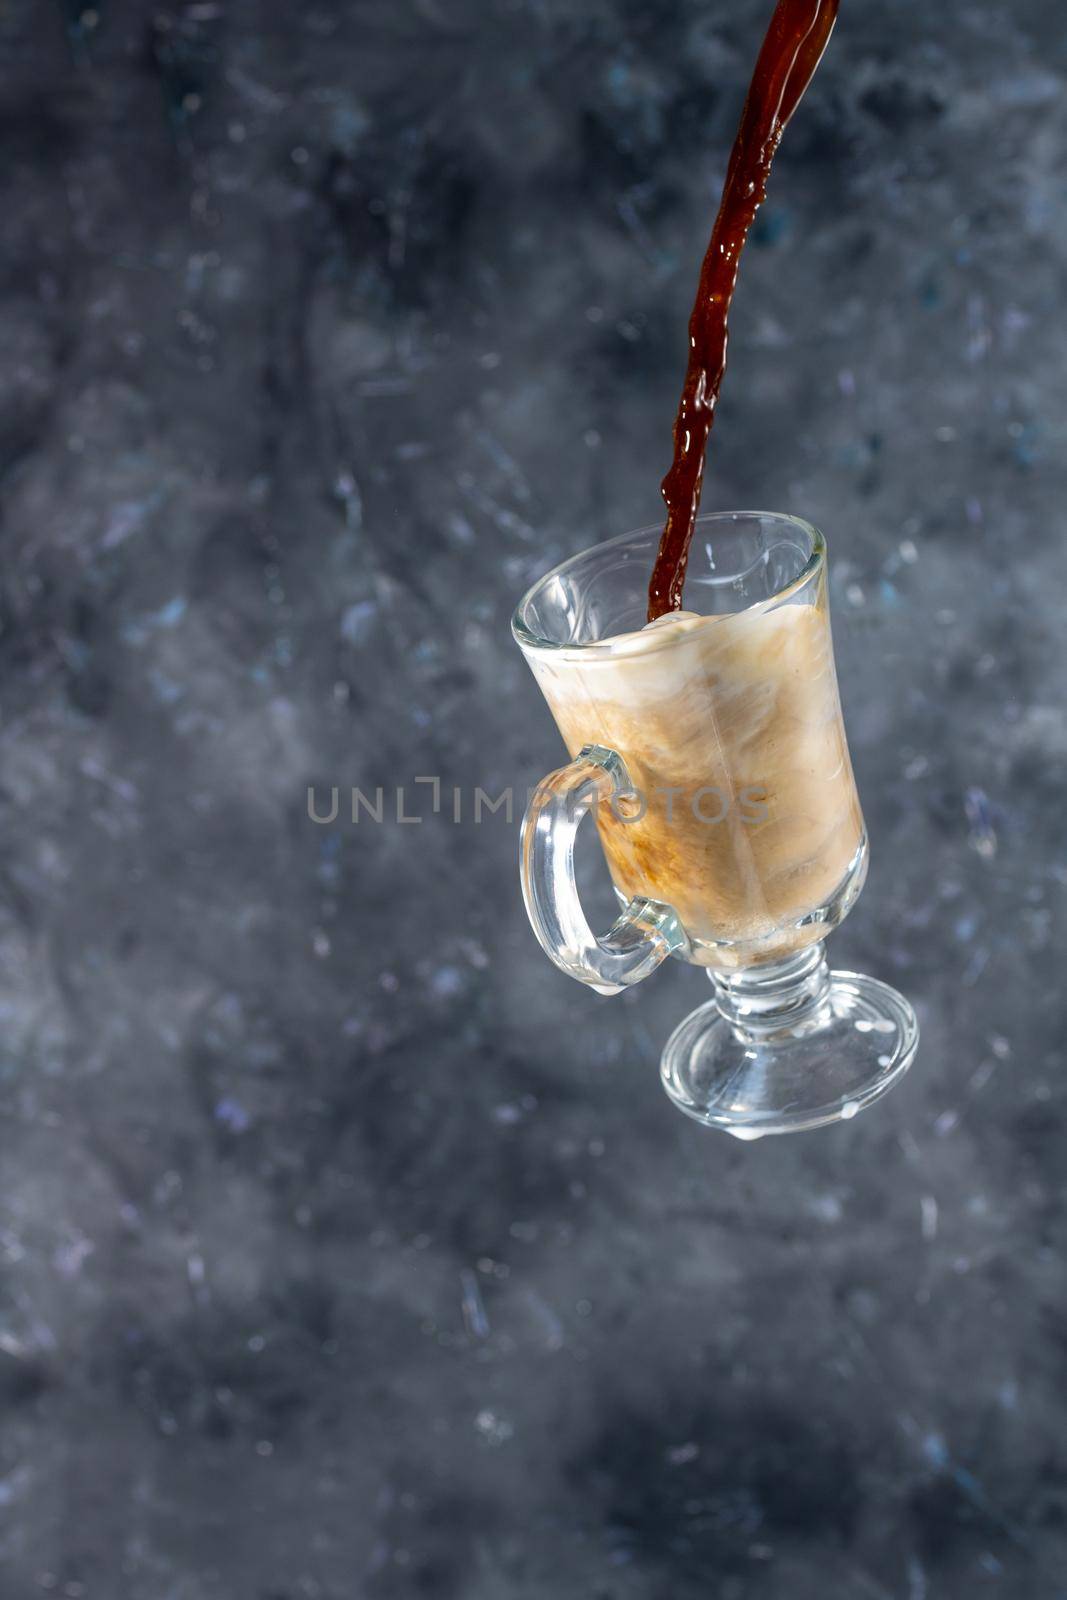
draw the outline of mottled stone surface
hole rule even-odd
[[[1063,1002],[1064,793],[1067,41],[1056,4],[849,0],[826,62],[787,139],[745,271],[705,504],[792,508],[828,531],[842,691],[875,854],[869,887],[832,951],[908,991],[925,1028],[919,1065],[884,1105],[841,1128],[745,1148],[684,1121],[658,1087],[658,1047],[707,982],[679,963],[611,1002],[562,978],[536,950],[517,894],[515,825],[451,820],[451,788],[525,786],[558,760],[559,739],[508,634],[509,608],[530,579],[566,553],[656,517],[692,285],[767,0],[409,0],[161,4],[9,0],[0,10],[4,170],[0,393],[3,1205],[0,1232],[0,1593],[122,1600],[963,1600],[1067,1595]],[[406,786],[420,825],[309,821],[307,785]],[[411,780],[437,774],[444,812]]]

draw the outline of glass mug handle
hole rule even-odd
[[[533,930],[546,954],[562,971],[604,994],[614,994],[646,977],[674,951],[688,947],[688,939],[672,906],[643,897],[633,898],[607,933],[597,937],[587,922],[576,886],[573,858],[575,839],[582,819],[596,804],[634,792],[623,761],[614,750],[588,744],[573,762],[546,777],[532,796],[522,823],[520,872],[524,901]]]

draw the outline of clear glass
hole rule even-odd
[[[832,649],[823,537],[800,518],[761,512],[728,512],[699,517],[691,552],[682,615],[644,629],[648,585],[660,528],[623,535],[572,559],[540,580],[518,605],[512,630],[540,685],[573,760],[543,782],[523,821],[521,877],[530,920],[545,951],[564,971],[606,994],[641,980],[670,954],[709,969],[716,997],[677,1028],[663,1056],[663,1082],[677,1105],[698,1119],[748,1138],[847,1117],[884,1091],[914,1059],[918,1028],[908,1003],[874,980],[828,972],[821,942],[852,906],[867,875],[867,841],[842,720]],[[598,937],[588,925],[575,886],[572,854],[579,823],[591,810],[623,912],[611,930]]]

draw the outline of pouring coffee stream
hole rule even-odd
[[[689,352],[686,375],[674,429],[674,458],[660,489],[667,506],[667,517],[649,587],[648,621],[680,609],[689,551],[700,500],[706,451],[727,359],[728,317],[745,240],[765,194],[772,162],[785,128],[817,68],[836,19],[839,0],[779,0],[758,57],[729,162],[720,205],[704,259],[689,327]]]

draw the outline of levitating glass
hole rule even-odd
[[[798,517],[740,511],[699,517],[689,560],[684,613],[644,629],[648,583],[661,531],[654,527],[613,539],[566,562],[535,584],[514,613],[513,632],[549,704],[572,760],[544,780],[527,810],[522,829],[521,880],[529,917],[543,949],[563,971],[607,995],[640,981],[671,954],[708,970],[715,996],[679,1024],[665,1046],[660,1073],[669,1096],[690,1116],[744,1138],[803,1129],[851,1116],[885,1092],[912,1062],[919,1036],[914,1012],[904,997],[877,979],[828,969],[822,942],[853,905],[864,883],[869,849],[842,722],[829,623],[825,540]],[[610,931],[598,937],[588,925],[576,888],[572,856],[578,825],[592,810],[622,912]]]

